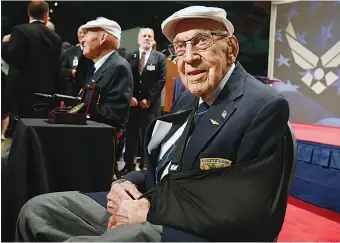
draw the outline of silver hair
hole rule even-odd
[[[154,36],[154,30],[150,28],[140,28],[138,35],[139,35],[144,31],[151,31]]]

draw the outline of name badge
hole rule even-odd
[[[155,71],[155,65],[149,64],[151,65],[147,65],[147,67],[146,67],[148,71]]]
[[[78,58],[76,57],[74,57],[73,62],[73,67],[77,67],[78,65]]]

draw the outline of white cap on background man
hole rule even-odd
[[[112,20],[102,17],[101,17],[94,20],[90,21],[85,24],[86,25],[81,26],[82,29],[99,28],[103,29],[104,30],[110,34],[114,36],[119,40],[120,40],[121,36],[121,28],[118,23]]]

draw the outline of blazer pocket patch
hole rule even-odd
[[[221,158],[201,158],[200,161],[200,169],[203,170],[207,170],[217,168],[223,168],[228,167],[231,165],[232,161],[227,159]]]

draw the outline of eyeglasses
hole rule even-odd
[[[201,33],[186,41],[175,42],[171,43],[168,47],[170,54],[178,58],[180,58],[184,56],[186,52],[186,45],[189,41],[190,42],[193,48],[197,51],[201,51],[205,50],[210,47],[214,44],[214,41],[213,36],[220,36],[225,37],[229,36],[229,33],[212,32],[210,31],[208,32]]]

